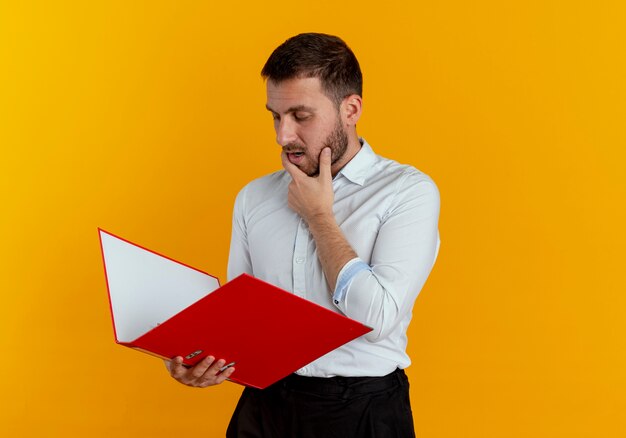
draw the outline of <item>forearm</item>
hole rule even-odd
[[[358,256],[348,242],[332,215],[319,215],[312,219],[308,225],[316,244],[318,255],[328,284],[330,288],[331,294],[334,292],[339,274],[344,265],[351,260]]]
[[[353,277],[337,305],[344,314],[374,328],[366,337],[374,342],[384,338],[409,316],[414,302],[427,279],[436,259],[439,247],[438,223],[439,211],[439,197],[437,187],[430,181],[419,181],[412,184],[405,184],[406,190],[396,197],[393,205],[379,227],[376,242],[367,263],[370,267],[369,272],[361,272]]]

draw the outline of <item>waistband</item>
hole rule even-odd
[[[292,374],[276,383],[284,388],[316,394],[325,395],[340,395],[344,398],[354,394],[363,394],[381,391],[393,388],[399,385],[405,385],[409,382],[404,371],[398,368],[387,376],[375,377],[343,377],[339,376],[327,378],[315,377],[308,377]]]

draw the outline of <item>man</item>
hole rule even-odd
[[[241,190],[235,202],[228,272],[229,280],[245,272],[372,327],[373,331],[329,353],[265,390],[245,388],[229,425],[227,437],[414,437],[408,381],[403,370],[411,363],[406,351],[406,333],[416,298],[432,268],[438,252],[439,193],[432,179],[414,168],[377,156],[367,142],[356,134],[356,125],[362,110],[362,77],[357,59],[345,43],[337,37],[321,34],[301,34],[287,40],[272,53],[261,73],[267,81],[267,109],[272,115],[284,169],[253,181]],[[226,361],[208,357],[190,370],[183,367],[179,356],[169,366],[172,377],[187,385],[204,387],[221,383],[235,371],[233,367],[220,372]]]

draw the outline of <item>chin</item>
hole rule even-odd
[[[309,166],[311,165],[306,165],[300,166],[298,166],[300,170],[308,176],[310,177],[319,175],[319,166],[313,167]]]
[[[306,174],[310,177],[315,177],[319,176],[319,168],[316,169],[311,171],[305,171]]]

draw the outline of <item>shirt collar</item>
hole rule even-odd
[[[370,145],[362,138],[358,138],[362,145],[360,151],[338,172],[352,182],[362,186],[370,172],[373,170],[373,165],[376,160],[376,156]]]

